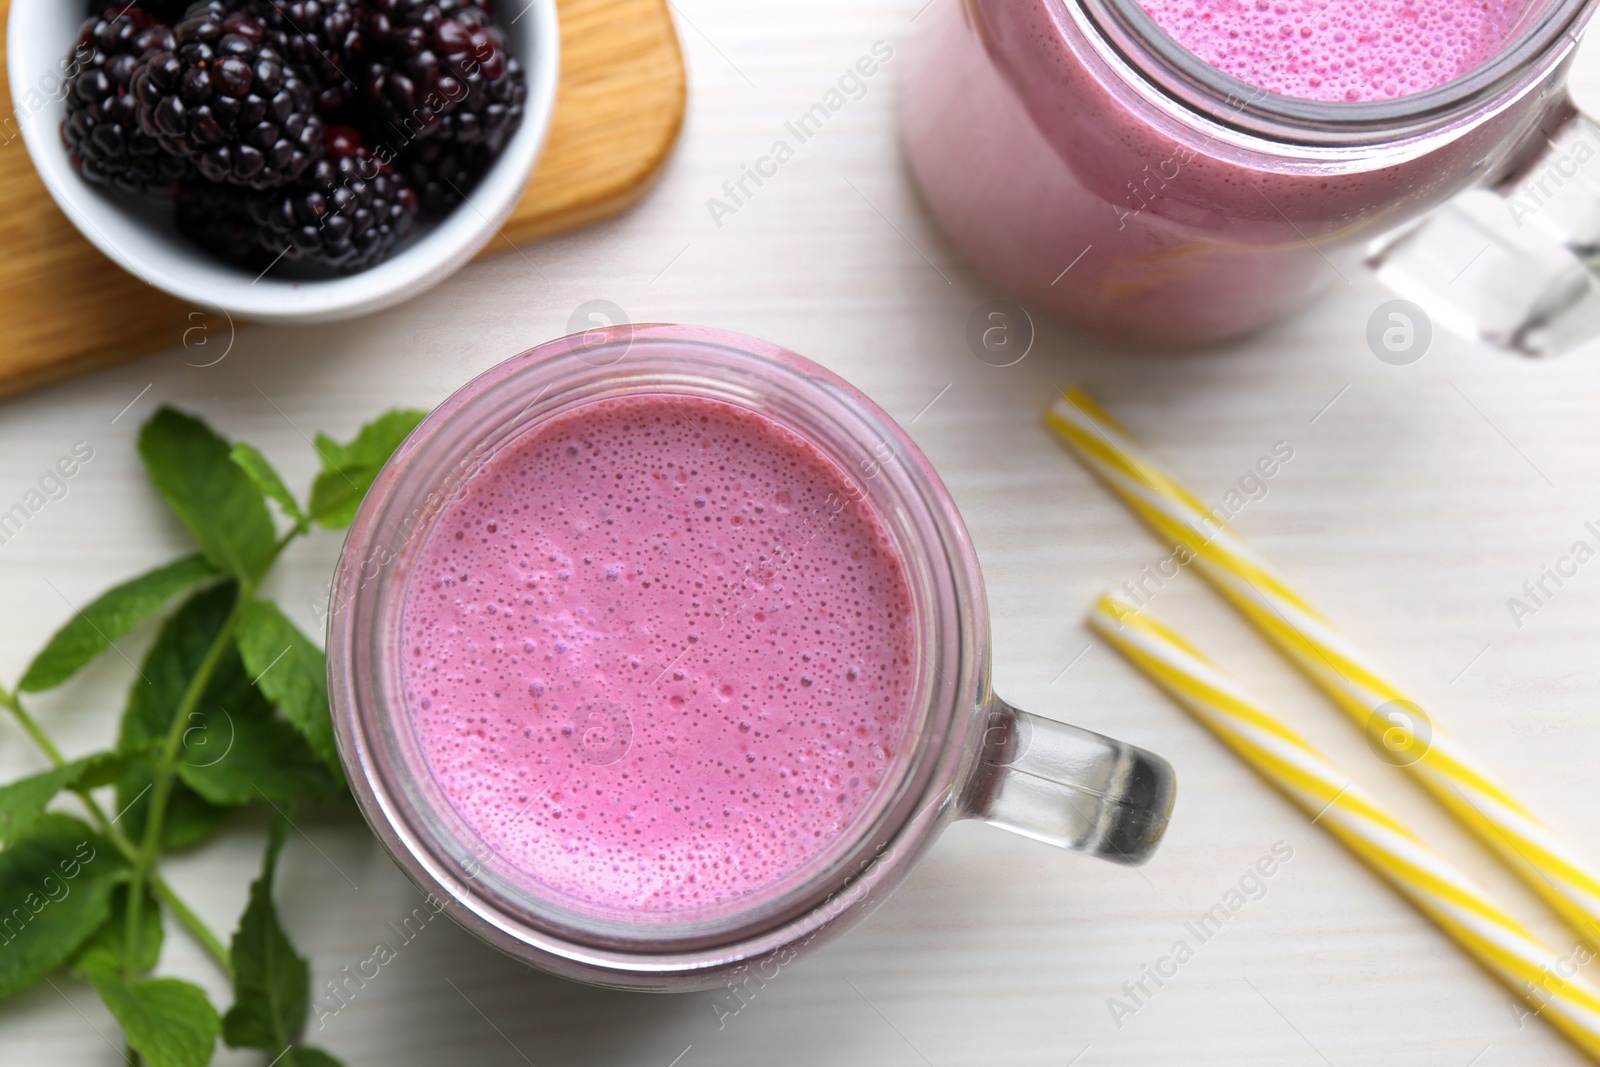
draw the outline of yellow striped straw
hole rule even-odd
[[[1432,920],[1466,952],[1594,1060],[1600,1063],[1600,992],[1579,976],[1572,961],[1561,959],[1506,912],[1502,906],[1388,812],[1376,800],[1184,640],[1120,593],[1104,595],[1088,617],[1092,627],[1262,776],[1308,814]]]
[[[1464,748],[1383,675],[1382,671],[1301,597],[1223,521],[1227,513],[1208,508],[1149,460],[1130,436],[1080,390],[1060,395],[1046,412],[1045,422],[1076,456],[1160,536],[1177,546],[1180,561],[1188,562],[1341,707],[1387,761],[1407,768],[1453,816],[1495,853],[1593,946],[1600,947],[1600,874],[1506,790]]]

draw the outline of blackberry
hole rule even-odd
[[[486,0],[369,0],[366,33],[369,55],[364,91],[379,121],[408,141],[439,136],[460,144],[503,143],[520,121],[527,89],[519,62],[507,50],[504,33],[490,21]]]
[[[497,156],[496,148],[488,144],[458,145],[440,138],[430,138],[411,145],[397,157],[396,167],[415,189],[421,212],[426,215],[445,215],[468,196]]]
[[[298,178],[324,156],[322,120],[316,115],[309,85],[286,63],[262,20],[217,0],[194,5],[174,29],[175,49],[155,51],[141,60],[132,78],[132,94],[137,102],[139,125],[170,153],[193,161],[200,174],[210,180],[261,188],[279,187]]]
[[[263,271],[273,263],[273,254],[266,251],[259,238],[259,230],[249,212],[250,190],[241,187],[203,181],[186,183],[178,193],[175,208],[175,221],[180,232],[199,245],[221,258],[253,272]]]
[[[329,157],[316,164],[307,179],[289,188],[251,196],[248,206],[262,246],[276,255],[345,272],[361,271],[383,260],[412,229],[418,213],[417,196],[405,179],[383,164],[364,147],[353,130],[333,126],[329,135]]]
[[[255,0],[253,10],[273,30],[282,36],[284,54],[290,64],[304,74],[314,93],[317,109],[324,115],[346,115],[359,98],[356,82],[363,74],[361,66],[365,42],[360,0]]]
[[[165,25],[170,26],[181,20],[194,0],[93,0],[89,6],[91,16],[101,16],[132,8],[148,12],[157,21]]]
[[[153,14],[136,7],[86,21],[80,32],[74,55],[80,63],[67,81],[62,135],[75,166],[89,183],[126,193],[171,197],[192,169],[187,161],[166,154],[155,139],[141,130],[137,120],[137,108],[128,88],[139,59],[152,52],[172,48],[173,31],[157,23]]]

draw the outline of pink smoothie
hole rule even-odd
[[[941,0],[920,17],[906,51],[900,118],[907,156],[924,198],[954,244],[1002,289],[1032,309],[1126,345],[1195,346],[1236,337],[1278,320],[1322,287],[1359,276],[1359,248],[1503,167],[1565,97],[1530,90],[1403,145],[1317,147],[1229,130],[1245,100],[1175,103],[1150,82],[1108,61],[1077,16],[1077,0]],[[1313,15],[1324,0],[1142,0],[1156,19],[1200,56],[1262,87],[1341,101],[1353,89],[1367,99],[1417,91],[1453,78],[1495,52],[1526,0],[1335,0]]]
[[[1523,0],[1140,0],[1141,6],[1176,40],[1215,68],[1258,87],[1284,95],[1316,100],[1353,102],[1401,96],[1432,89],[1475,69],[1501,52],[1529,3]]]
[[[402,623],[405,699],[425,760],[454,809],[492,849],[537,885],[607,908],[666,913],[731,901],[772,885],[803,866],[861,817],[899,752],[914,680],[910,593],[901,561],[881,520],[839,468],[813,445],[761,415],[706,399],[660,395],[597,402],[549,420],[494,455],[428,531],[408,586]]]

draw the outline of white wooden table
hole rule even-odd
[[[218,352],[173,351],[0,406],[0,509],[9,506],[80,439],[96,454],[69,489],[0,549],[0,677],[10,682],[73,603],[184,548],[184,537],[147,487],[132,445],[139,423],[163,402],[188,408],[261,447],[299,484],[314,471],[305,436],[321,428],[341,437],[386,405],[429,406],[491,363],[566,331],[572,310],[590,299],[614,300],[635,320],[699,321],[768,337],[844,373],[912,429],[956,495],[985,565],[994,617],[996,687],[1013,703],[1141,743],[1171,758],[1181,775],[1177,813],[1162,852],[1140,872],[1093,862],[970,823],[950,831],[900,892],[855,933],[787,971],[719,1031],[707,996],[654,997],[595,991],[522,969],[443,921],[426,927],[345,1009],[306,1036],[358,1065],[894,1065],[1331,1064],[1523,1067],[1581,1062],[1438,933],[1089,635],[1080,619],[1093,597],[1164,553],[1039,427],[1054,384],[1082,383],[1206,498],[1218,496],[1278,440],[1292,443],[1295,457],[1236,525],[1584,851],[1600,856],[1600,564],[1589,565],[1519,629],[1505,603],[1600,518],[1600,345],[1545,363],[1524,362],[1442,335],[1422,362],[1401,368],[1375,360],[1363,338],[1368,316],[1387,294],[1359,277],[1283,327],[1225,350],[1177,357],[1121,354],[1043,326],[1033,354],[1006,370],[977,361],[962,340],[967,316],[993,293],[942,240],[911,189],[894,140],[894,64],[720,228],[705,205],[879,39],[898,40],[922,0],[685,0],[677,6],[694,82],[689,126],[659,189],[627,218],[478,265],[395,313],[329,328],[245,330],[221,364],[196,369]],[[1565,950],[1573,939],[1340,720],[1192,576],[1162,591],[1157,605]],[[365,959],[419,901],[353,814],[306,823],[287,851],[279,896],[318,985]],[[90,989],[60,981],[0,1005],[0,1063],[115,1065],[114,1028]],[[1277,841],[1294,856],[1255,899],[1119,1027],[1108,1007]],[[265,824],[248,822],[170,868],[172,880],[218,930],[232,930],[259,855]],[[114,655],[37,709],[72,753],[109,740],[128,672]],[[293,549],[273,589],[304,624],[340,546],[327,534]],[[213,969],[181,933],[171,935],[165,968],[229,997]],[[18,729],[0,723],[0,770],[9,776],[40,765]],[[1591,46],[1578,68],[1579,96],[1600,104],[1600,50]],[[144,629],[121,644],[135,658],[152,635]],[[260,1063],[224,1050],[218,1063]]]

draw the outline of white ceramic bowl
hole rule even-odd
[[[188,303],[257,322],[304,323],[349,318],[403,302],[447,278],[493,238],[520,199],[545,142],[554,105],[559,59],[559,41],[555,0],[534,0],[516,17],[507,12],[524,1],[498,4],[497,17],[529,79],[522,125],[466,202],[440,221],[427,224],[397,255],[362,273],[326,280],[260,278],[220,261],[182,237],[171,222],[169,210],[103,192],[85,182],[71,164],[59,131],[64,114],[62,72],[87,12],[85,0],[11,0],[7,60],[16,115],[33,163],[58,206],[89,241],[132,274]]]

